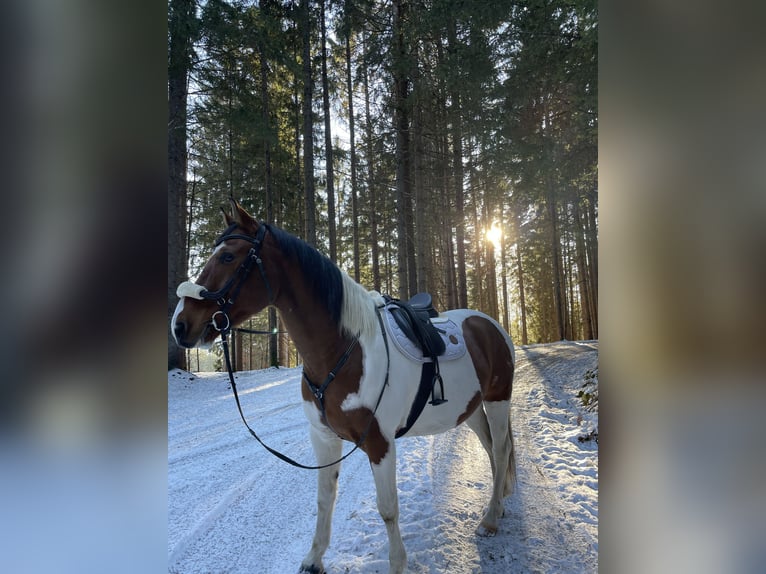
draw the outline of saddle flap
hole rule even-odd
[[[407,334],[401,326],[402,322],[409,329],[409,324],[406,317],[396,312],[399,308],[395,305],[389,303],[382,311],[386,328],[397,351],[410,360],[421,363],[431,361],[432,357],[424,352],[417,343],[413,341],[414,334]],[[440,362],[451,361],[463,357],[466,352],[465,342],[460,325],[445,315],[441,315],[438,319],[431,320],[436,333],[442,340],[446,348],[445,352],[437,357]]]

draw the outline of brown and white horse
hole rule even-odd
[[[231,214],[224,213],[227,227],[196,283],[186,282],[179,287],[180,299],[171,325],[179,345],[189,348],[212,343],[219,329],[237,325],[269,305],[276,307],[304,362],[305,379],[324,382],[333,369],[338,373],[324,391],[324,418],[318,400],[305,384],[301,386],[305,413],[310,422],[310,436],[319,466],[340,459],[343,440],[358,443],[369,459],[376,485],[377,505],[388,532],[390,573],[402,573],[406,567],[406,555],[398,524],[398,500],[396,482],[396,431],[404,427],[419,385],[421,366],[406,358],[384,340],[378,315],[383,298],[375,291],[368,292],[308,244],[278,228],[256,221],[233,200]],[[437,406],[427,405],[407,435],[440,434],[464,422],[477,434],[490,459],[494,478],[490,502],[476,533],[493,536],[504,511],[503,498],[512,493],[516,476],[510,416],[510,402],[515,359],[512,341],[496,321],[475,310],[452,310],[441,314],[460,326],[468,352],[462,358],[442,363],[441,370],[447,402]],[[301,572],[324,573],[322,558],[329,544],[332,515],[336,498],[339,464],[318,471],[317,520],[312,546],[301,565]],[[256,260],[250,274],[238,272],[249,258]],[[350,350],[347,362],[338,370],[339,359]],[[215,299],[201,295],[215,293]]]

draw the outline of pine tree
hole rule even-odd
[[[186,229],[187,175],[187,107],[188,99],[187,84],[192,65],[192,46],[196,30],[195,4],[193,0],[170,0],[169,4],[168,105],[168,305],[168,326],[178,300],[175,293],[176,286],[187,277],[187,233]],[[168,368],[186,368],[185,353],[178,348],[168,328]]]
[[[419,290],[429,290],[440,308],[475,306],[501,319],[521,342],[598,336],[597,13],[593,0],[466,3],[459,0],[395,0],[391,5],[375,0],[284,3],[268,0],[256,4],[233,0],[209,0],[200,6],[201,26],[194,68],[189,67],[189,117],[184,120],[189,151],[188,166],[173,173],[192,176],[187,198],[171,195],[181,213],[171,218],[182,232],[188,251],[169,235],[169,250],[189,266],[190,276],[199,271],[221,226],[218,208],[232,194],[250,210],[319,246],[366,286],[404,298]],[[270,362],[285,362],[291,351],[279,337],[271,337]],[[498,250],[483,235],[496,219],[505,231]],[[240,351],[245,364],[257,364],[258,337]],[[327,188],[317,183],[314,155],[326,158]],[[333,119],[347,121],[350,141],[339,141]],[[279,326],[272,312],[267,328]]]

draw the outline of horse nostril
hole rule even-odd
[[[174,334],[178,343],[182,340],[186,330],[185,323],[177,321],[174,326]]]

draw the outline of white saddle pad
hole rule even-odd
[[[465,339],[459,326],[448,318],[439,316],[431,319],[432,324],[436,327],[445,344],[446,349],[444,354],[438,357],[439,362],[455,360],[465,355],[466,351]],[[419,362],[430,362],[430,358],[424,356],[418,346],[409,339],[401,329],[387,306],[382,311],[389,338],[398,351],[411,360]]]

